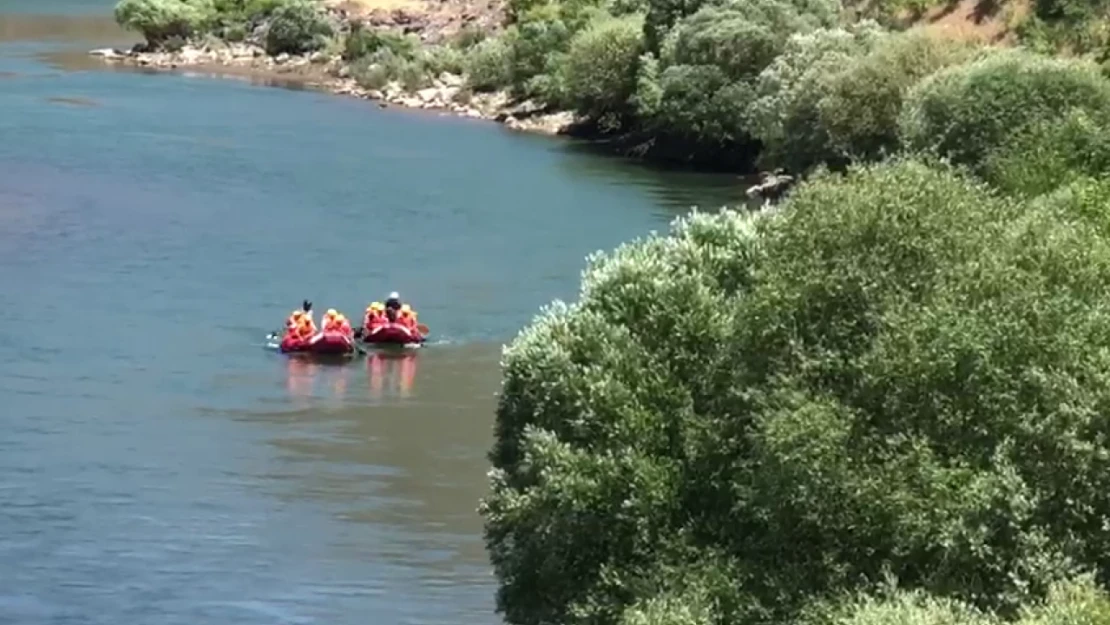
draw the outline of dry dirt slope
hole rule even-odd
[[[487,31],[494,31],[501,28],[504,14],[505,0],[324,0],[325,4],[345,12],[352,17],[356,16],[373,25],[392,26],[420,34],[424,39],[435,40],[451,36],[466,27],[476,28]]]

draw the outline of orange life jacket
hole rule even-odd
[[[369,328],[374,328],[382,325],[385,321],[384,316],[379,311],[371,310],[366,313],[364,320],[364,327]]]
[[[407,328],[411,329],[415,329],[417,324],[415,314],[413,311],[408,313],[401,311],[398,316],[398,322]]]
[[[316,334],[317,330],[315,324],[311,318],[304,318],[298,327],[299,334],[301,338],[307,339]]]

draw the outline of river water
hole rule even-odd
[[[0,401],[0,623],[179,624],[494,623],[494,584],[483,545],[477,502],[485,492],[500,347],[550,299],[575,297],[584,255],[661,228],[692,204],[714,207],[739,196],[737,178],[660,172],[585,152],[562,140],[513,134],[493,124],[390,109],[310,91],[267,88],[233,80],[95,69],[74,72],[51,60],[134,39],[113,27],[105,0],[5,0],[0,5],[0,194]],[[408,358],[368,358],[343,366],[313,365],[264,350],[262,337],[304,298],[354,314],[390,290],[399,290],[431,328],[433,345]]]

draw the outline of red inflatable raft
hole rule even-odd
[[[404,345],[421,344],[426,339],[418,332],[398,323],[385,323],[385,324],[365,330],[360,338],[363,342],[376,345]]]
[[[305,353],[335,355],[346,354],[356,351],[353,338],[341,332],[333,331],[321,332],[306,340],[301,338],[287,337],[280,342],[280,350],[284,353]]]

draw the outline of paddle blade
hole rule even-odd
[[[422,324],[417,324],[416,328],[418,332],[422,335],[426,336],[430,333],[430,329],[427,325],[420,323]]]

